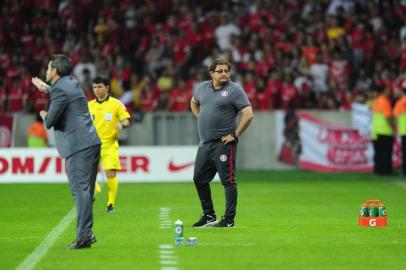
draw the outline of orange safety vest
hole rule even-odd
[[[392,111],[390,99],[385,95],[381,93],[376,99],[372,106],[372,127],[371,131],[372,139],[376,139],[378,135],[393,135],[393,130],[388,120],[388,118],[392,117]]]

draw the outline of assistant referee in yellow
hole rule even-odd
[[[107,78],[98,75],[93,81],[93,89],[96,99],[89,101],[88,105],[90,113],[93,119],[95,127],[102,143],[101,148],[101,162],[107,178],[108,193],[107,210],[108,213],[114,212],[115,208],[118,186],[117,171],[121,169],[119,157],[119,152],[118,135],[121,130],[129,126],[130,122],[130,115],[124,105],[117,99],[109,95],[109,82]]]

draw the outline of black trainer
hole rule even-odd
[[[115,210],[114,206],[112,205],[114,204],[109,204],[107,207],[106,212],[109,213],[113,213]]]
[[[216,216],[206,215],[202,215],[202,216],[197,222],[193,224],[193,227],[207,227],[215,225],[217,223]]]
[[[96,239],[95,235],[92,234],[91,236],[82,240],[76,240],[72,242],[69,246],[70,249],[77,249],[90,248],[92,244],[96,243],[97,239]]]
[[[214,227],[234,227],[234,221],[229,221],[224,217],[222,217],[221,221],[214,225]]]

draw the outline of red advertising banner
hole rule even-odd
[[[305,112],[279,112],[277,115],[277,126],[279,130],[277,140],[278,144],[278,159],[284,163],[297,166],[303,169],[314,171],[343,172],[371,172],[373,169],[373,150],[370,135],[361,133],[358,129],[335,125],[317,118]],[[393,164],[394,168],[398,167],[400,163],[400,144],[398,138],[395,138],[393,149]]]

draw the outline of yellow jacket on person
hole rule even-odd
[[[115,127],[117,123],[125,119],[130,118],[130,115],[127,110],[125,106],[117,99],[109,96],[104,101],[100,102],[96,98],[88,103],[89,111],[92,117],[95,127],[100,138],[102,142],[105,141],[117,140],[118,132]]]

